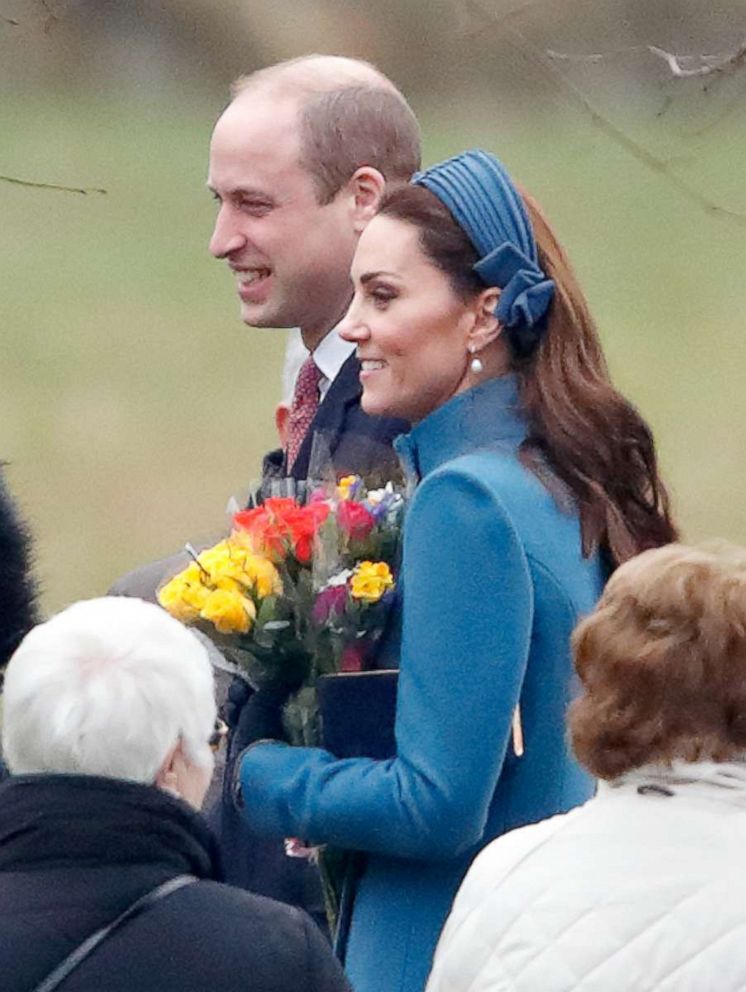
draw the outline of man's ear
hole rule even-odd
[[[169,751],[163,761],[156,775],[154,784],[159,788],[168,793],[178,798],[180,797],[176,767],[177,759],[180,754],[181,742],[176,742]]]
[[[385,189],[385,179],[381,172],[370,166],[361,166],[353,175],[346,186],[351,198],[354,229],[359,234],[376,213]]]
[[[280,402],[275,409],[275,424],[278,437],[280,442],[280,446],[284,449],[287,447],[290,411],[290,406],[284,402]]]
[[[498,338],[502,330],[502,325],[495,314],[500,295],[500,289],[496,287],[488,287],[479,294],[474,303],[473,312],[474,318],[472,327],[468,335],[468,346],[477,353]]]

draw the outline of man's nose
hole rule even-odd
[[[210,252],[217,258],[224,258],[243,248],[246,243],[246,237],[234,225],[222,207],[216,220],[215,227],[209,245]]]

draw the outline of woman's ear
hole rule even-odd
[[[178,778],[176,768],[176,764],[181,751],[181,743],[177,742],[172,747],[167,754],[156,775],[154,784],[159,788],[177,798],[182,798],[178,789]]]
[[[353,225],[356,233],[360,234],[367,224],[377,212],[385,187],[385,179],[381,172],[370,166],[361,166],[353,175],[347,184],[347,188],[351,196],[353,215]]]
[[[477,296],[473,308],[474,320],[468,336],[468,347],[477,353],[499,337],[503,327],[495,314],[500,295],[500,289],[496,287],[488,287]]]

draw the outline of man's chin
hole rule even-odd
[[[287,322],[279,312],[272,310],[265,306],[259,306],[240,302],[240,319],[248,326],[259,328],[287,328],[295,325],[291,322]]]

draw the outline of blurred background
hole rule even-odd
[[[476,144],[494,151],[542,202],[574,260],[594,310],[616,382],[652,423],[684,533],[690,539],[719,535],[746,542],[746,351],[743,314],[746,309],[746,12],[740,0],[377,0],[0,0],[0,354],[4,373],[0,399],[0,457],[8,462],[8,481],[34,531],[45,610],[103,592],[119,574],[224,526],[227,499],[245,494],[258,475],[261,454],[274,444],[272,412],[279,395],[284,334],[242,326],[230,273],[206,251],[215,209],[205,186],[208,137],[233,77],[278,60],[313,51],[355,55],[374,61],[402,87],[422,122],[426,163]],[[89,189],[85,195],[7,180]]]

